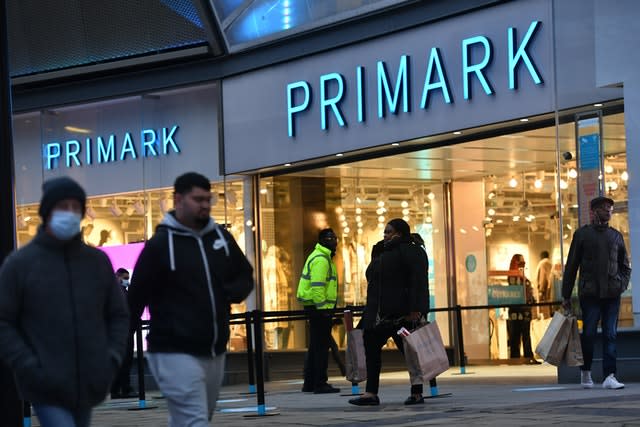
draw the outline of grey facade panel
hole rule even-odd
[[[552,83],[552,24],[550,2],[542,0],[508,3],[381,38],[223,80],[224,132],[226,173],[235,173],[350,151],[518,118],[553,110]],[[407,112],[403,107],[404,96],[398,96],[396,114],[391,112],[387,100],[382,119],[378,115],[379,93],[386,99],[385,90],[379,90],[381,66],[393,99],[397,81],[401,74],[403,57],[406,61],[408,104]],[[430,90],[430,101],[423,110],[421,103],[432,48],[438,48],[441,68],[446,77],[451,102],[447,102],[443,88]],[[288,135],[287,85],[297,82],[309,85],[309,107],[294,115],[295,138]],[[509,87],[509,27],[515,28],[512,57],[522,45],[535,72],[521,59],[515,69],[518,85],[514,90]],[[339,80],[343,80],[343,95],[334,107],[325,106],[327,129],[322,130],[321,83],[323,76],[326,80],[324,100],[339,96]],[[481,72],[491,89],[485,89],[478,74],[469,71],[473,64],[482,64],[488,58],[488,62]],[[302,105],[305,98],[303,88],[292,90],[292,105]],[[470,95],[464,99],[464,54],[465,49]],[[358,120],[358,102],[363,99],[364,120]],[[431,73],[430,84],[441,81],[437,73]],[[358,67],[362,67],[362,85],[358,85]],[[537,28],[525,43],[525,38],[532,26]],[[491,50],[491,58],[485,57],[487,50]],[[338,116],[345,122],[340,127]],[[260,155],[247,156],[252,151]],[[535,73],[541,80],[536,82]]]

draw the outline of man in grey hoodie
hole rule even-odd
[[[43,223],[32,241],[6,258],[0,270],[0,356],[13,370],[21,397],[32,403],[42,427],[85,427],[89,425],[92,408],[104,399],[124,354],[129,324],[127,306],[114,276],[112,266],[106,254],[82,242],[80,235],[80,222],[85,211],[86,196],[84,190],[74,181],[66,176],[45,181],[39,211]]]
[[[170,427],[207,427],[214,410],[224,372],[226,346],[229,338],[230,304],[242,302],[254,288],[253,269],[229,232],[210,217],[211,201],[211,187],[208,178],[190,171],[178,177],[174,184],[174,211],[167,213],[154,235],[146,244],[135,266],[128,296],[133,322],[138,323],[144,307],[149,306],[151,318],[148,338],[148,356],[150,369],[167,401]]]

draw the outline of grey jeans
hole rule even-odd
[[[225,360],[225,354],[219,355],[212,358],[198,357],[182,353],[148,353],[149,367],[159,387],[166,399],[169,413],[168,427],[201,427],[208,426],[215,408],[224,374]]]

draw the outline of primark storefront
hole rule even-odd
[[[134,96],[15,114],[14,125],[18,242],[23,245],[34,235],[38,223],[37,208],[42,180],[57,175],[71,175],[84,185],[90,195],[82,232],[86,241],[107,251],[117,267],[132,268],[138,252],[171,204],[171,185],[176,175],[191,169],[211,177],[215,196],[211,215],[228,226],[256,267],[258,290],[236,312],[257,308],[269,311],[300,309],[294,297],[299,273],[321,227],[332,226],[340,238],[336,261],[339,267],[340,306],[365,304],[366,270],[372,245],[381,239],[383,225],[393,217],[403,217],[427,244],[432,308],[518,303],[521,293],[505,285],[511,255],[524,254],[526,274],[535,285],[540,252],[549,251],[554,288],[546,300],[558,300],[562,268],[574,229],[588,221],[588,199],[603,193],[617,201],[612,224],[623,233],[635,266],[638,226],[638,178],[629,167],[640,153],[633,143],[639,136],[640,93],[631,57],[625,55],[626,36],[616,34],[619,20],[630,20],[639,7],[631,2],[526,0],[505,2],[381,36],[202,83],[141,93]],[[470,361],[508,358],[505,309],[464,310],[462,320],[466,355]],[[265,348],[275,353],[303,350],[307,340],[303,321],[278,321],[265,324]],[[620,325],[633,327],[640,309],[640,293],[633,286],[624,294]],[[447,311],[434,314],[447,344],[454,343],[454,320]],[[229,350],[244,350],[244,328],[234,327]],[[532,332],[541,330],[550,312],[536,309]],[[344,331],[334,328],[336,339],[342,344]]]

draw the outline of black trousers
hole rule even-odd
[[[387,342],[389,337],[393,338],[399,350],[404,354],[403,340],[397,334],[397,330],[402,326],[404,326],[410,329],[409,325],[400,325],[389,323],[384,323],[378,325],[372,329],[365,329],[363,334],[365,350],[367,373],[366,392],[372,393],[377,395],[379,388],[379,381],[381,369],[381,356],[382,348]],[[423,390],[423,384],[411,385],[411,394],[422,394]]]
[[[120,394],[118,393],[127,394],[133,390],[130,383],[130,372],[133,359],[134,335],[135,331],[130,331],[127,340],[127,348],[121,365],[112,384],[111,389],[111,394]]]
[[[328,367],[328,361],[332,324],[332,319],[331,315],[315,308],[311,306],[305,306],[304,309],[310,314],[309,323],[309,344],[306,356],[306,360],[304,372],[304,381],[303,388],[308,389],[315,389],[326,384],[328,379],[327,371]]]
[[[532,345],[530,335],[530,320],[507,320],[508,331],[510,351],[510,358],[520,358],[520,345],[522,342],[524,357],[529,358],[533,358]]]

